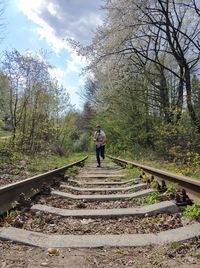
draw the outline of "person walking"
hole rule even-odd
[[[94,136],[94,140],[96,145],[96,153],[97,165],[98,163],[97,167],[101,167],[101,163],[100,156],[101,156],[103,160],[105,157],[105,150],[106,140],[106,136],[104,132],[104,131],[101,130],[101,126],[97,124],[96,129]]]

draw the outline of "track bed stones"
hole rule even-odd
[[[84,193],[85,192],[107,192],[105,191],[114,192],[120,192],[120,191],[124,192],[129,191],[131,192],[139,190],[144,189],[148,186],[147,185],[146,183],[141,183],[132,186],[124,187],[113,187],[105,188],[107,187],[102,188],[98,187],[91,188],[87,187],[87,188],[76,187],[64,184],[61,184],[60,186],[61,190],[62,188],[68,190],[72,190]]]
[[[80,200],[97,201],[104,201],[123,200],[127,200],[127,199],[143,197],[147,196],[151,193],[156,191],[153,189],[145,189],[147,190],[136,191],[138,192],[127,194],[122,194],[98,195],[76,195],[59,191],[52,191],[52,195],[68,199]]]
[[[126,208],[138,207],[138,205],[132,200],[125,200],[105,201],[93,201],[79,200],[65,199],[55,196],[51,196],[42,198],[39,200],[39,204],[41,204],[51,206],[58,208],[67,209],[99,209]]]
[[[83,176],[84,175],[94,174],[95,175],[99,174],[110,175],[108,174],[113,175],[119,175],[123,173],[123,169],[115,167],[111,168],[106,167],[102,168],[86,168],[81,172]]]
[[[75,195],[81,195],[79,194],[90,195],[94,195],[99,194],[99,195],[118,194],[130,194],[137,191],[144,189],[146,189],[147,185],[146,183],[141,183],[139,184],[133,185],[125,187],[98,187],[98,188],[93,185],[94,187],[89,188],[89,187],[84,188],[73,186],[66,184],[61,184],[59,190],[60,191],[64,192],[68,192]]]
[[[104,176],[98,177],[94,176],[96,177],[89,177],[77,178],[76,176],[76,179],[74,183],[77,183],[83,185],[83,184],[98,185],[98,184],[101,185],[107,184],[110,185],[121,185],[126,184],[128,180],[127,179],[126,177],[116,177],[108,176],[110,177]],[[132,184],[136,184],[141,182],[141,181],[137,179],[138,180],[133,181]],[[70,180],[66,182],[69,182],[70,184],[71,180]]]
[[[92,181],[86,180],[88,181],[83,180],[79,181],[77,180],[69,179],[67,182],[70,184],[81,186],[88,186],[88,187],[92,185],[95,186],[103,186],[108,187],[122,185],[130,185],[139,183],[139,179],[135,179],[119,181],[118,180],[116,181],[109,181],[111,180],[103,181],[104,180],[98,181]]]
[[[70,234],[104,234],[102,235],[111,234],[120,234],[127,233],[125,234],[146,233],[155,233],[183,226],[180,213],[177,213],[177,207],[171,202],[164,202],[162,203],[131,210],[132,209],[117,209],[93,210],[62,210],[60,215],[55,215],[58,209],[47,207],[45,209],[35,206],[32,211],[19,211],[9,217],[9,221],[7,221],[6,226],[9,226],[21,228],[32,231],[47,233],[53,233],[69,235]],[[164,210],[164,208],[168,209],[169,215]],[[160,212],[164,213],[158,215],[156,215]]]
[[[122,175],[115,175],[109,174],[111,175],[106,174],[102,174],[102,173],[100,174],[82,174],[76,177],[77,179],[81,181],[81,180],[92,181],[92,180],[97,179],[107,181],[119,181],[121,182],[124,177],[125,180],[126,176],[121,174]]]
[[[52,233],[68,235],[100,234],[102,235],[113,234],[134,234],[141,233],[139,234],[157,233],[168,230],[176,228],[183,227],[180,214],[176,214],[172,215],[165,214],[157,216],[147,217],[142,218],[138,217],[130,217],[102,218],[74,218],[58,216],[52,215],[48,213],[36,213],[32,212],[32,218],[29,211],[18,215],[8,226],[13,227],[22,228],[29,231],[33,231],[45,233]]]
[[[54,247],[63,248],[61,247],[72,248],[85,248],[108,247],[130,247],[143,246],[155,244],[159,244],[177,242],[181,242],[195,237],[199,237],[200,233],[200,223],[195,224],[186,226],[170,230],[157,233],[141,234],[134,234],[112,235],[63,235],[47,234],[19,229],[11,227],[5,228],[0,228],[0,238],[4,240],[10,240],[28,245],[36,246],[45,248]]]
[[[129,190],[129,191],[111,191],[107,190],[98,192],[100,191],[86,191],[83,193],[80,192],[80,191],[65,189],[61,189],[61,192],[72,193],[70,194],[77,195],[83,195],[81,194],[89,196],[94,195],[109,195],[113,194],[111,195],[124,194],[130,194],[134,191]]]
[[[169,213],[173,214],[178,212],[178,208],[173,202],[169,201],[166,201],[155,204],[138,208],[129,208],[107,209],[79,209],[75,210],[61,209],[53,207],[42,205],[35,205],[30,208],[34,211],[40,211],[44,213],[48,213],[64,217],[86,218],[101,218],[126,217],[130,216],[135,217],[142,217],[155,215],[159,213]]]

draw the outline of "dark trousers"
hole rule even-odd
[[[96,154],[97,162],[99,166],[101,165],[100,156],[104,159],[105,157],[105,145],[98,147],[96,145]]]

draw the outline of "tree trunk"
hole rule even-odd
[[[170,110],[170,105],[169,101],[168,88],[166,78],[164,72],[164,70],[161,66],[160,71],[160,85],[159,90],[160,88],[160,93],[161,103],[164,114],[164,119],[167,123],[171,123],[172,119],[172,116]]]
[[[187,64],[185,67],[185,76],[186,92],[186,98],[188,111],[190,116],[191,120],[196,127],[199,133],[200,133],[200,121],[196,114],[194,109],[193,107],[192,100],[192,96],[191,83],[190,70]]]
[[[178,95],[178,97],[176,105],[177,112],[176,117],[176,123],[178,123],[181,118],[183,105],[183,96],[184,80],[183,76],[184,74],[183,68],[184,67],[180,66],[180,76],[181,78],[179,80]]]

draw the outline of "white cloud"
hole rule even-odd
[[[80,69],[86,65],[86,59],[83,57],[79,56],[76,52],[72,51],[71,50],[70,59],[68,59],[66,63],[67,63],[67,66],[66,73],[68,73],[68,74],[72,72],[76,73],[80,73]]]
[[[57,6],[55,4],[51,3],[47,6],[48,11],[54,16],[56,16],[57,12]]]
[[[98,25],[102,24],[102,20],[100,15],[99,8],[101,0],[67,0],[36,0],[32,1],[22,0],[18,0],[18,9],[26,15],[28,19],[34,22],[37,26],[37,32],[40,38],[44,39],[53,47],[54,51],[58,52],[62,49],[69,49],[63,39],[72,38],[83,43],[88,43],[93,35],[93,32]]]
[[[51,3],[47,6],[45,5],[45,1],[39,0],[32,1],[31,3],[25,0],[19,0],[18,5],[19,10],[20,10],[27,16],[29,20],[33,21],[38,27],[37,26],[36,32],[38,35],[40,39],[45,39],[55,53],[58,53],[62,48],[68,49],[68,48],[65,42],[64,43],[62,39],[57,38],[55,34],[55,30],[48,24],[48,22],[41,18],[41,14],[44,9],[46,8],[52,10],[53,8],[53,4]]]

